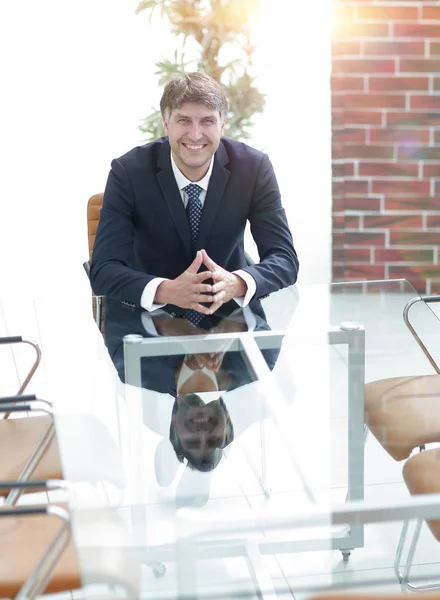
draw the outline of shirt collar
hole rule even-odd
[[[213,167],[214,157],[211,159],[209,168],[205,176],[199,181],[195,182],[191,182],[180,170],[176,164],[173,155],[171,151],[171,162],[172,168],[179,190],[183,190],[188,184],[194,183],[201,187],[203,190],[207,191]]]

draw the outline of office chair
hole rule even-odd
[[[0,506],[0,597],[32,600],[41,594],[75,590],[89,583],[104,583],[123,586],[129,598],[139,597],[140,579],[140,565],[124,522],[114,510],[109,508],[78,511],[74,516],[76,533],[75,542],[80,544],[80,553],[71,538],[71,517],[65,505],[48,504],[35,506]],[[0,489],[7,491],[19,487],[28,491],[45,489],[49,491],[63,486],[63,482],[54,480],[42,481],[31,482],[0,482]],[[95,539],[99,540],[99,550],[92,544],[86,543]],[[87,540],[81,539],[85,532]]]
[[[391,457],[397,461],[408,459],[403,468],[403,476],[411,493],[425,493],[440,492],[440,486],[435,487],[434,473],[440,482],[440,468],[439,451],[435,449],[425,451],[426,444],[440,442],[440,370],[434,359],[417,333],[409,317],[411,308],[419,302],[423,301],[427,303],[440,301],[440,296],[428,296],[423,298],[417,297],[409,301],[404,308],[403,317],[406,325],[436,372],[432,375],[395,377],[371,382],[365,385],[365,423],[368,428]],[[403,590],[431,589],[439,586],[435,585],[414,587],[409,582],[409,575],[422,523],[420,519],[415,530],[403,571],[399,570],[409,523],[404,523],[397,550],[394,568]],[[440,541],[440,527],[438,521],[430,521],[428,524],[435,537]],[[421,453],[408,458],[417,447]]]
[[[83,267],[89,279],[90,279],[90,264],[92,256],[95,237],[98,226],[103,199],[103,193],[97,193],[90,197],[87,204],[87,220],[88,238],[89,260],[83,263]],[[95,320],[99,330],[103,333],[103,327],[104,323],[103,314],[105,306],[105,298],[98,296],[94,296],[93,312]]]
[[[41,352],[39,346],[34,342],[24,339],[20,336],[0,337],[0,345],[6,345],[27,344],[32,346],[36,354],[35,359],[23,382],[20,386],[16,396],[0,398],[0,413],[4,414],[0,421],[0,480],[10,480],[25,481],[29,479],[62,479],[62,472],[60,460],[56,444],[51,405],[47,402],[39,400],[33,395],[22,395],[41,362]],[[0,496],[7,496],[5,503],[11,505],[16,503],[21,493],[17,488],[10,493],[5,488],[0,490]],[[28,412],[45,412],[45,416],[27,417],[16,419],[9,419],[11,413]]]

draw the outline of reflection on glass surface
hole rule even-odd
[[[234,439],[234,423],[228,410],[228,393],[255,380],[255,375],[250,371],[241,351],[229,351],[230,344],[227,340],[214,352],[183,352],[165,356],[141,357],[141,377],[143,390],[169,396],[157,398],[153,395],[143,402],[143,421],[147,427],[164,436],[156,449],[155,469],[157,482],[164,487],[172,484],[179,463],[186,462],[187,470],[207,473],[218,466],[223,456],[223,451]],[[203,319],[197,326],[164,310],[157,310],[152,313],[106,298],[105,337],[109,353],[121,379],[125,382],[125,363],[123,340],[126,335],[140,334],[144,339],[167,338],[182,336],[214,336],[224,334],[239,334],[247,332],[268,331],[269,327],[260,306],[258,314],[248,307],[244,309],[233,306]],[[189,495],[192,505],[204,503],[209,495],[209,476],[198,477],[187,471],[180,480],[175,502],[180,506]],[[263,355],[270,369],[274,367],[280,348],[263,350]],[[165,403],[169,409],[168,426],[165,418],[157,419],[158,410],[163,415]],[[159,410],[153,408],[156,402],[162,405]],[[240,394],[241,404],[245,405],[244,397]],[[238,415],[238,421],[244,420]]]

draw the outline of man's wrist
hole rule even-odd
[[[243,278],[242,278],[238,275],[234,273],[235,282],[234,289],[233,298],[240,298],[245,296],[247,291],[247,285]]]
[[[163,305],[169,303],[169,293],[172,287],[172,280],[166,279],[160,283],[156,290],[156,293],[154,299],[154,303]]]

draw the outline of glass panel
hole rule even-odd
[[[165,309],[152,313],[106,298],[104,337],[93,322],[89,301],[73,303],[74,313],[64,320],[61,338],[54,306],[36,304],[36,313],[50,395],[54,401],[57,436],[65,478],[75,481],[69,502],[76,515],[93,506],[113,507],[126,525],[141,561],[149,566],[142,582],[145,594],[156,591],[159,597],[176,597],[178,587],[198,580],[200,597],[228,597],[232,590],[253,594],[257,586],[271,581],[279,592],[378,580],[395,584],[393,565],[402,518],[425,514],[426,503],[402,477],[402,463],[388,452],[402,451],[415,440],[391,420],[391,436],[380,439],[388,424],[379,422],[383,415],[402,417],[398,425],[422,437],[429,428],[430,442],[438,442],[437,373],[421,343],[438,359],[438,319],[407,282],[398,280],[288,288],[264,299],[261,306],[220,313],[194,327]],[[440,553],[434,537],[424,525],[416,566],[426,562],[427,551]],[[74,530],[85,571],[90,548],[105,546],[80,536],[83,527],[78,516]],[[402,394],[392,383],[370,401],[373,381],[407,376]],[[420,339],[416,339],[402,316],[411,300],[410,320]],[[155,579],[156,562],[166,564],[167,572],[163,579]],[[364,440],[364,399],[372,432]],[[246,530],[239,528],[261,512],[265,517]],[[426,578],[434,574],[434,559],[420,570]],[[401,506],[394,522],[386,524],[382,518]],[[347,566],[335,549],[354,554]],[[86,482],[104,480],[105,494]],[[194,537],[203,550],[197,553],[191,541]],[[268,578],[251,576],[254,564],[258,575],[265,572]]]

